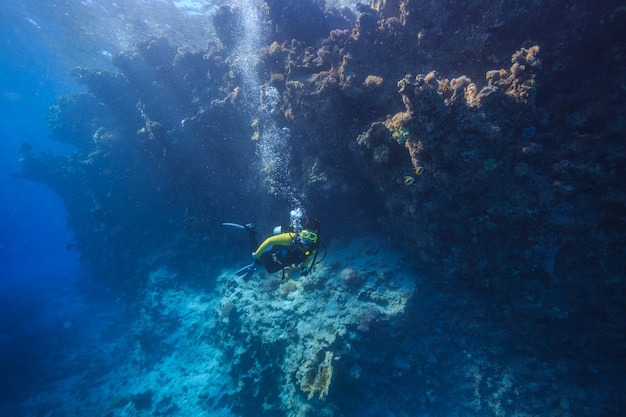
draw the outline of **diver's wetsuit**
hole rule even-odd
[[[317,248],[312,248],[308,250],[302,247],[296,242],[297,234],[293,232],[289,232],[272,236],[266,239],[256,250],[252,255],[269,273],[273,273],[292,265],[300,265],[304,268],[309,268],[313,261]]]

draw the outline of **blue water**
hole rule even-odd
[[[47,186],[14,177],[20,170],[20,145],[28,142],[36,153],[49,150],[59,154],[71,153],[73,148],[50,140],[50,131],[45,117],[60,95],[71,95],[85,90],[69,74],[77,65],[112,70],[111,56],[127,47],[135,40],[150,36],[153,28],[147,27],[143,19],[156,26],[173,17],[171,5],[140,0],[116,3],[107,1],[53,2],[44,1],[8,2],[0,10],[0,168],[0,415],[57,415],[52,404],[50,410],[27,403],[53,385],[58,389],[69,378],[84,371],[86,363],[100,371],[93,371],[96,379],[115,363],[108,356],[94,354],[115,339],[117,332],[127,332],[129,322],[124,320],[124,304],[119,302],[106,287],[92,281],[80,269],[78,251],[74,249],[73,235],[67,226],[67,214],[62,199]],[[183,8],[203,7],[202,14],[212,10],[208,2],[184,2],[178,2],[182,13],[198,14]],[[188,44],[203,38],[199,31],[187,38]]]
[[[69,83],[63,65],[56,64],[55,50],[39,36],[35,26],[20,13],[13,13],[7,8],[0,14],[2,31],[0,74],[0,207],[0,368],[4,379],[0,388],[0,402],[4,403],[22,389],[13,375],[19,374],[24,384],[30,384],[41,376],[36,370],[41,366],[41,360],[55,339],[49,335],[56,327],[50,324],[59,317],[55,313],[65,314],[63,305],[54,305],[62,295],[75,297],[74,286],[78,276],[77,252],[71,249],[72,233],[66,228],[66,213],[62,200],[46,186],[13,177],[20,169],[18,149],[23,141],[41,150],[54,146],[49,140],[48,126],[44,118],[48,108],[61,92],[78,88]],[[63,152],[63,147],[56,146],[57,150]]]
[[[77,252],[72,249],[72,236],[66,227],[66,214],[61,200],[47,186],[12,178],[20,169],[18,148],[25,142],[34,146],[35,151],[51,150],[62,153],[73,151],[69,146],[53,142],[49,139],[49,130],[45,117],[50,106],[54,105],[59,95],[67,95],[84,90],[70,75],[70,71],[79,65],[105,69],[111,69],[110,55],[121,50],[135,39],[150,35],[149,30],[135,22],[136,16],[153,19],[156,25],[169,17],[167,8],[139,0],[118,5],[114,2],[98,1],[76,2],[49,2],[45,1],[17,2],[4,5],[0,14],[1,53],[0,70],[0,233],[0,285],[29,288],[39,280],[46,282],[53,276],[70,276],[77,273]],[[204,7],[203,12],[208,14],[210,2],[177,2],[182,11]],[[126,7],[133,9],[136,15],[126,15]],[[133,24],[125,24],[125,18],[132,20]]]
[[[17,151],[22,141],[27,141],[41,147],[50,146],[47,142],[48,128],[42,116],[54,99],[54,94],[41,88],[33,92],[32,85],[38,86],[37,74],[19,73],[7,74],[8,70],[3,70],[2,79],[12,81],[10,85],[3,85],[2,108],[2,122],[0,130],[2,136],[0,184],[1,211],[0,216],[2,234],[0,239],[2,274],[2,285],[18,285],[22,281],[40,277],[44,279],[47,274],[59,271],[76,271],[76,253],[65,248],[71,243],[71,234],[66,227],[66,214],[61,199],[45,185],[28,182],[10,176],[19,171],[19,156]]]
[[[0,222],[2,232],[0,236],[0,249],[2,286],[33,285],[32,281],[49,280],[51,275],[61,273],[71,274],[76,272],[76,253],[65,249],[71,240],[71,234],[66,228],[66,215],[61,200],[48,187],[10,177],[20,170],[18,149],[23,142],[31,143],[38,149],[43,150],[56,144],[50,142],[48,126],[44,118],[49,107],[55,103],[57,96],[63,92],[77,90],[78,86],[69,81],[67,63],[63,62],[58,46],[54,47],[53,34],[44,32],[39,24],[29,20],[28,12],[11,4],[0,13],[2,32],[1,53],[3,57],[0,67],[0,134],[2,138],[0,145]],[[64,149],[57,145],[58,150]]]

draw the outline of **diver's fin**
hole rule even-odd
[[[248,280],[256,271],[256,268],[251,268],[243,277],[244,280]]]
[[[246,279],[250,278],[250,276],[252,276],[256,270],[256,262],[254,262],[238,270],[235,274],[238,276],[243,276],[245,280]]]
[[[246,230],[246,226],[239,224],[227,222],[221,224],[223,226],[236,229],[239,230]]]
[[[224,222],[223,224],[222,222],[222,226],[232,228],[239,230],[246,230],[251,233],[255,233],[255,225],[252,223],[250,223],[243,225],[235,223],[228,222]]]

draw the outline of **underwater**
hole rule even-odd
[[[626,6],[622,1],[522,0],[32,0],[4,4],[0,11],[2,42],[1,79],[0,416],[211,417],[501,417],[626,416]]]

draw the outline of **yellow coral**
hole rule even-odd
[[[469,106],[473,108],[478,106],[480,103],[478,99],[478,96],[479,92],[477,87],[475,83],[471,83],[465,90],[464,96],[466,101]]]
[[[412,118],[411,112],[399,112],[390,118],[386,119],[383,123],[390,131],[394,132],[399,130],[405,126]]]
[[[317,368],[317,372],[312,383],[309,378],[301,383],[301,389],[305,392],[309,392],[308,399],[310,399],[317,393],[319,393],[318,399],[323,400],[328,394],[333,372],[332,362],[333,354],[331,351],[326,351],[324,359]]]

